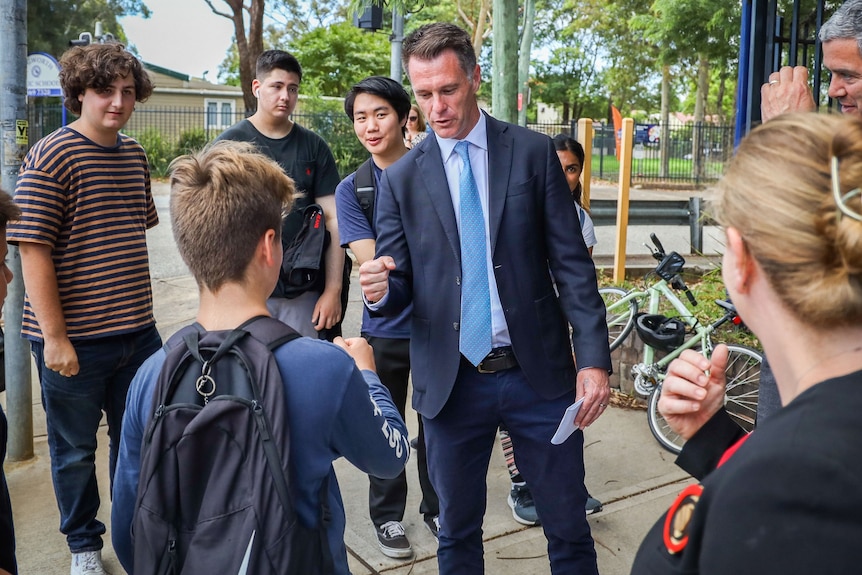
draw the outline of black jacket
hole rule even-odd
[[[817,575],[861,573],[859,552],[862,547],[862,371],[829,380],[808,389],[759,427],[729,460],[711,473],[725,449],[741,436],[723,409],[687,443],[677,463],[702,481],[703,491],[693,509],[686,548],[675,554],[668,553],[664,535],[666,515],[649,531],[636,556],[632,574]]]

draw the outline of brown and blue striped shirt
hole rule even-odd
[[[43,138],[28,153],[20,170],[14,199],[22,211],[22,220],[8,224],[7,239],[11,243],[29,242],[51,246],[61,302],[70,339],[87,339],[136,331],[155,324],[145,230],[158,224],[158,217],[151,193],[149,170],[145,151],[135,140],[120,133],[116,147],[102,147],[66,126]],[[22,335],[30,340],[42,340],[42,333],[29,300],[25,295]]]

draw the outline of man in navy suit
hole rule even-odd
[[[424,419],[430,476],[440,498],[439,570],[442,575],[483,573],[482,522],[485,510],[487,469],[498,426],[504,423],[511,435],[519,468],[531,488],[548,543],[552,573],[597,574],[596,554],[586,519],[582,431],[577,431],[560,446],[549,442],[569,405],[577,398],[585,400],[574,422],[582,429],[594,422],[608,405],[610,364],[604,306],[597,290],[595,270],[584,244],[569,190],[551,141],[547,136],[498,121],[480,111],[476,96],[481,76],[468,34],[457,26],[438,22],[419,28],[404,40],[402,56],[416,99],[435,133],[382,173],[377,208],[377,256],[360,267],[360,281],[368,308],[384,315],[396,314],[412,301],[411,348],[415,407]],[[572,342],[577,356],[577,370],[572,359]]]

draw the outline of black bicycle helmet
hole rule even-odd
[[[635,327],[640,338],[649,346],[665,351],[671,351],[683,344],[685,336],[685,323],[677,318],[669,318],[659,314],[638,313],[636,317]]]

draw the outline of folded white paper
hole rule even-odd
[[[557,445],[562,444],[578,427],[573,423],[583,402],[583,398],[581,398],[566,409],[558,428],[551,440],[552,444]]]

